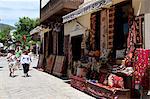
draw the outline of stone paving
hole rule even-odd
[[[92,97],[71,87],[70,86],[70,85],[66,83],[62,80],[46,73],[38,71],[35,69],[31,67],[29,73],[30,76],[31,74],[31,77],[26,77],[28,78],[23,77],[23,71],[21,70],[17,70],[15,73],[16,77],[13,78],[9,77],[8,64],[5,57],[0,57],[0,99],[96,99]],[[31,66],[35,67],[37,63],[37,59],[34,58],[32,63]]]

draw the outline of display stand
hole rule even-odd
[[[71,86],[77,89],[87,93],[94,96],[98,98],[103,98],[101,97],[111,99],[116,99],[118,96],[118,99],[130,99],[130,89],[126,89],[111,87],[98,83],[94,82],[95,83],[86,80],[85,78],[77,77],[78,76],[75,76],[71,77]]]

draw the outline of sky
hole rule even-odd
[[[40,10],[39,12],[40,6],[40,0],[0,0],[0,23],[8,24],[14,26],[14,24],[18,21],[20,17],[26,16],[32,18],[39,18],[39,16]]]

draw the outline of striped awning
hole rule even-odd
[[[101,8],[111,4],[112,2],[112,0],[94,0],[96,1],[92,0],[95,2],[93,2],[78,9],[64,16],[63,17],[63,23],[67,22],[74,19],[79,17],[88,13],[92,13],[91,12],[99,10]]]

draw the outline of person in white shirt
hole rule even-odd
[[[23,67],[24,75],[26,77],[30,76],[28,74],[29,68],[31,61],[31,57],[29,56],[27,51],[25,51],[23,55],[21,57],[21,63]]]

